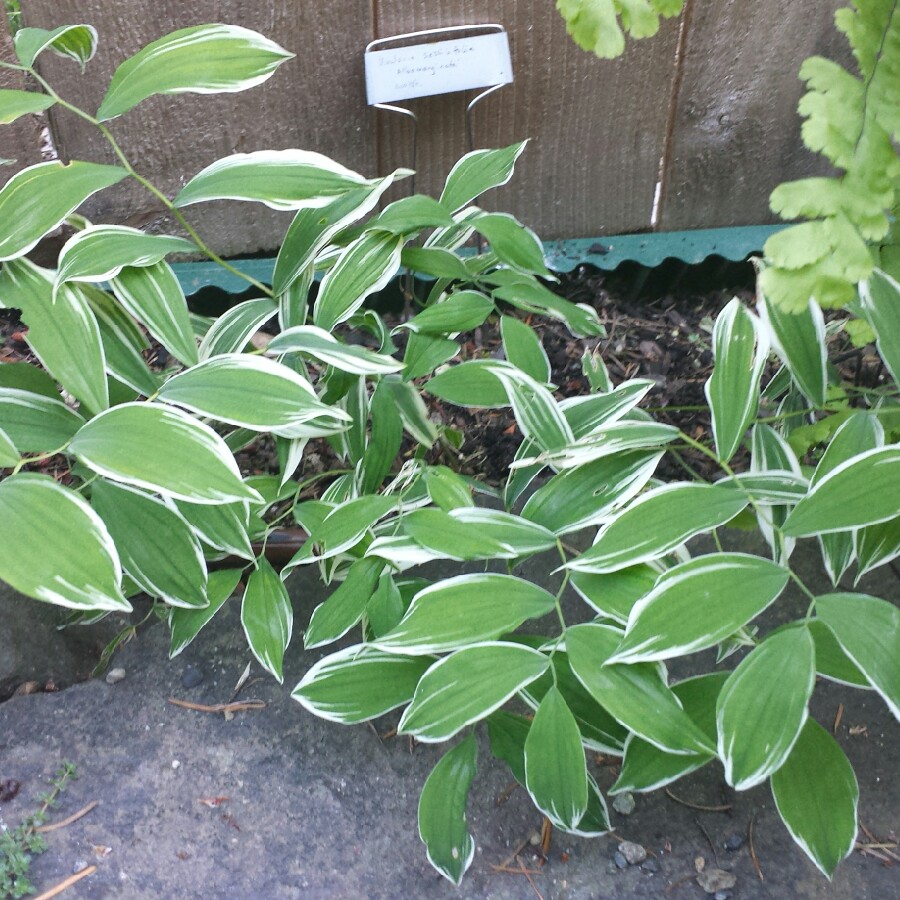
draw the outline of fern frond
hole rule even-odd
[[[565,20],[568,32],[579,46],[602,58],[611,59],[621,55],[625,48],[625,32],[637,39],[653,36],[659,31],[660,19],[680,15],[685,0],[557,0],[557,8]]]
[[[835,13],[837,28],[847,36],[860,71],[856,76],[832,61],[819,57],[808,58],[799,71],[809,90],[799,103],[799,112],[805,119],[801,134],[807,147],[825,157],[844,174],[834,178],[810,178],[783,184],[771,193],[771,209],[786,219],[804,218],[814,220],[782,230],[767,241],[764,252],[771,265],[761,273],[761,286],[771,300],[786,310],[805,311],[811,295],[823,306],[840,307],[854,299],[856,283],[872,274],[876,255],[867,243],[883,244],[891,228],[891,212],[897,202],[900,159],[895,143],[900,139],[900,0],[854,0],[854,4]]]

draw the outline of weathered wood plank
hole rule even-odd
[[[248,3],[243,0],[196,0],[192,3],[158,0],[149,6],[142,0],[120,0],[113,6],[103,0],[29,0],[24,9],[27,25],[50,27],[69,22],[93,23],[100,31],[100,47],[84,78],[73,63],[47,56],[40,68],[68,99],[92,112],[97,109],[116,65],[150,41],[174,29],[211,22],[225,22],[258,30],[297,54],[264,84],[244,93],[209,96],[189,95],[150,98],[110,126],[136,168],[171,197],[185,179],[216,159],[235,152],[296,147],[322,152],[365,174],[375,173],[375,144],[365,103],[361,56],[372,27],[369,0],[329,0],[328,4],[288,2]],[[216,251],[226,256],[276,248],[291,218],[289,213],[277,213],[257,203],[214,203],[188,208],[187,216]],[[145,223],[153,218],[158,203],[137,184],[129,184],[103,193],[86,205],[85,213],[100,220]],[[112,162],[113,157],[95,128],[63,111],[50,116],[54,137],[61,157]],[[153,228],[172,227],[163,221]]]
[[[19,170],[41,161],[40,148],[40,118],[36,116],[26,116],[9,125],[0,126],[0,158],[15,160],[14,164],[0,166],[0,187]],[[11,39],[9,34],[5,15],[0,10],[0,59],[9,62],[16,62]],[[0,68],[0,89],[12,89],[23,90],[28,88],[20,72]]]
[[[814,53],[849,62],[846,40],[834,28],[833,13],[845,0],[758,0],[752,4],[739,0],[687,0],[692,7],[659,224],[661,231],[767,223],[778,220],[769,210],[768,196],[780,182],[827,171],[827,166],[802,147],[796,106],[805,88],[796,76],[803,60]]]
[[[519,163],[513,183],[484,197],[484,206],[512,212],[546,238],[593,236],[648,228],[663,143],[678,23],[669,21],[654,39],[635,43],[620,61],[601,61],[579,49],[566,34],[564,24],[553,4],[543,0],[462,0],[426,4],[405,0],[382,0],[377,4],[376,29],[378,37],[449,25],[496,22],[509,30],[515,81],[476,106],[474,121],[476,147],[503,146],[527,137],[534,139]],[[419,117],[418,190],[436,194],[454,161],[466,151],[463,98],[449,96],[412,101]],[[409,163],[409,124],[399,116],[378,112],[381,171]]]

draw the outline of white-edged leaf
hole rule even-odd
[[[323,658],[313,665],[294,689],[291,696],[310,712],[321,718],[342,724],[354,724],[380,716],[411,700],[419,680],[435,660],[431,657],[416,657],[386,653],[366,644],[359,644],[344,649]]]
[[[840,464],[814,485],[807,496],[800,501],[787,518],[783,526],[784,534],[798,537],[845,530],[886,521],[900,515],[900,492],[896,489],[900,481],[900,445],[891,445],[860,453]]]
[[[399,327],[418,333],[431,334],[446,334],[470,331],[481,325],[494,310],[494,303],[487,297],[475,290],[463,290],[451,294],[441,301],[429,306]]]
[[[426,846],[428,859],[432,866],[455,886],[459,885],[473,858],[475,849],[474,841],[467,829],[466,809],[469,791],[476,772],[477,744],[473,734],[445,753],[430,774],[421,792],[418,809],[418,825],[420,838]]]
[[[382,383],[395,406],[407,433],[420,444],[425,447],[431,447],[438,438],[438,430],[431,420],[429,412],[417,388],[413,385],[402,380],[396,375],[383,377]]]
[[[808,719],[784,765],[771,778],[772,794],[779,813],[794,840],[829,880],[839,863],[853,851],[858,832],[857,807],[859,792],[856,777],[852,766],[833,737],[814,720]]]
[[[199,542],[187,521],[174,509],[154,497],[130,487],[99,479],[93,482],[91,500],[93,507],[103,520],[118,550],[123,568],[136,584],[150,595],[174,606],[193,608],[205,607],[208,602],[206,591],[207,570]]]
[[[424,480],[430,497],[437,507],[446,512],[463,507],[470,507],[474,506],[471,487],[465,478],[446,466],[428,466],[423,473]]]
[[[250,500],[259,502],[261,498],[257,492],[243,483],[236,463],[224,442],[211,428],[179,410],[159,404],[142,402],[123,404],[101,413],[81,428],[70,443],[70,451],[89,468],[113,480],[159,492],[165,496],[197,503],[215,503]]]
[[[147,266],[161,261],[170,253],[186,253],[197,252],[197,246],[188,239],[176,236],[148,234],[126,225],[93,225],[77,233],[68,240],[61,250],[54,288],[54,295],[62,283],[71,280],[94,282],[103,282],[116,275],[126,266]]]
[[[519,272],[538,275],[548,279],[556,280],[546,265],[541,241],[533,231],[525,226],[508,213],[482,213],[471,220],[475,229],[488,240],[492,252],[504,263]]]
[[[455,212],[488,190],[506,184],[512,177],[516,161],[526,146],[527,140],[501,149],[472,151],[461,158],[453,167],[447,177],[440,201],[450,212]]]
[[[130,611],[131,607],[121,591],[121,567],[116,547],[101,519],[80,495],[62,486],[49,476],[32,473],[19,473],[0,482],[0,543],[4,550],[0,557],[0,578],[20,593],[38,600],[78,610],[107,610]]]
[[[501,408],[509,405],[509,400],[503,383],[497,378],[495,369],[490,361],[478,360],[468,360],[438,373],[424,385],[427,392],[453,404],[472,408]]]
[[[181,500],[174,502],[181,515],[185,518],[199,538],[212,548],[250,561],[255,557],[248,533],[249,521],[249,511],[247,502],[236,503],[196,504]]]
[[[728,637],[767,608],[782,592],[789,578],[789,570],[755,555],[732,553],[716,553],[693,559],[667,570],[659,579],[651,592],[635,604],[630,613],[625,635],[610,662],[627,663],[655,661],[689,654],[712,646]]]
[[[515,629],[526,620],[543,616],[555,607],[554,595],[528,581],[513,576],[488,573],[477,573],[451,577],[430,586],[416,594],[404,618],[395,629],[377,640],[375,644],[386,651],[418,655],[445,652],[478,641],[491,640]]]
[[[0,423],[9,440],[18,452],[47,452],[61,448],[69,441],[84,423],[83,419],[61,401],[28,391],[14,388],[0,387]]]
[[[652,379],[631,379],[606,393],[566,398],[559,404],[576,438],[580,439],[603,432],[607,427],[619,421],[636,407],[656,384]]]
[[[746,506],[747,498],[739,492],[701,483],[673,483],[650,491],[638,498],[599,532],[593,546],[567,564],[570,569],[599,573],[609,572],[660,557],[697,535],[709,531],[730,520]]]
[[[793,551],[796,541],[783,535],[780,530],[789,511],[787,505],[768,502],[764,491],[759,491],[760,483],[773,478],[770,473],[789,472],[802,484],[804,480],[797,457],[785,438],[766,423],[758,423],[753,426],[751,433],[751,477],[756,479],[755,484],[744,477],[735,476],[735,485],[745,490],[753,490],[753,507],[759,528],[772,551],[772,558],[780,563],[786,563]],[[806,495],[805,489],[801,495],[792,497],[789,502],[793,505]]]
[[[169,660],[178,655],[193,641],[202,629],[208,623],[235,591],[242,574],[242,569],[222,569],[209,573],[207,587],[208,605],[198,609],[191,609],[180,607],[171,607],[168,620],[171,633],[169,652]]]
[[[513,316],[503,315],[500,320],[503,345],[507,360],[539,383],[549,382],[551,375],[551,369],[548,357],[535,331],[523,322]]]
[[[281,354],[285,353],[298,352],[348,373],[356,375],[381,375],[397,372],[403,369],[403,364],[389,356],[356,345],[346,344],[340,341],[325,330],[316,326],[304,325],[287,329],[275,337],[267,347],[268,352]]]
[[[718,754],[724,765],[726,779],[736,790],[746,790],[762,782],[784,764],[808,717],[808,703],[815,681],[814,643],[810,631],[801,625],[771,634],[747,656],[731,674],[722,689],[717,702]]]
[[[0,191],[0,261],[11,260],[23,255],[33,248],[43,236],[52,231],[93,194],[122,180],[128,175],[124,168],[79,161],[73,161],[65,165],[57,161],[40,163],[26,168],[11,177]]]
[[[607,664],[621,640],[622,631],[605,625],[586,624],[568,628],[566,632],[566,647],[573,672],[596,701],[626,727],[660,749],[677,754],[709,753],[713,751],[712,743],[685,713],[679,700],[661,678],[659,668],[652,663],[622,664]]]
[[[126,112],[148,97],[159,94],[197,93],[201,94],[230,93],[246,90],[267,80],[279,65],[294,56],[274,42],[253,31],[235,25],[209,24],[180,29],[150,43],[116,69],[105,97],[97,113],[97,118],[104,122]]]
[[[895,384],[900,385],[900,349],[897,338],[900,333],[900,283],[888,273],[876,268],[868,280],[859,284],[859,300],[865,317],[875,334],[877,347],[886,366],[893,376]]]
[[[818,618],[827,625],[848,657],[885,701],[895,718],[900,719],[900,610],[891,602],[864,594],[837,593],[817,597],[816,612]]]
[[[289,596],[278,574],[264,556],[257,559],[257,568],[248,578],[241,609],[241,621],[251,650],[260,664],[281,683],[283,682],[283,656],[291,638],[293,623],[293,612]]]
[[[818,676],[859,689],[874,690],[863,672],[849,658],[832,631],[821,619],[815,618],[807,621],[807,626],[812,634],[815,646],[816,671]]]
[[[866,574],[876,568],[891,562],[900,555],[900,517],[896,517],[885,522],[864,528],[856,532],[854,544],[858,561],[858,568],[855,580],[856,584]]]
[[[14,444],[6,431],[0,428],[0,468],[14,467],[20,461],[20,455]]]
[[[517,423],[524,436],[532,440],[546,453],[561,450],[574,442],[574,436],[565,418],[548,389],[523,372],[508,364],[496,363],[492,367],[492,372],[503,385],[507,393]]]
[[[37,28],[22,28],[17,31],[14,38],[16,55],[23,66],[30,69],[38,55],[46,49],[57,55],[64,58],[69,58],[79,63],[83,72],[87,62],[93,57],[96,50],[98,37],[96,29],[92,25],[76,24],[61,26],[52,30]]]
[[[124,267],[110,283],[116,297],[129,313],[145,325],[149,332],[174,356],[186,365],[195,365],[199,359],[197,347],[185,297],[177,278],[168,263],[161,261],[151,265],[136,267]]]
[[[428,669],[419,682],[412,701],[405,711],[398,725],[398,733],[409,734],[425,744],[446,741],[466,726],[485,717],[497,709],[518,691],[546,671],[550,660],[543,653],[521,645],[501,642],[485,642],[470,645],[443,658]]]
[[[588,807],[588,780],[585,757],[578,725],[558,688],[551,686],[544,696],[536,712],[524,746],[524,758],[527,789],[536,806],[558,827],[569,831],[577,826]]]
[[[600,615],[624,625],[627,623],[634,605],[653,589],[660,574],[658,570],[645,563],[606,574],[585,573],[576,571],[572,573],[571,584],[586,603]]]
[[[713,373],[705,386],[706,398],[711,410],[713,434],[719,458],[726,463],[734,454],[758,410],[759,384],[768,353],[767,337],[760,327],[758,321],[742,304],[738,299],[734,297],[717,318],[713,333],[715,366]]]
[[[0,125],[10,124],[23,116],[42,112],[54,104],[55,100],[47,94],[38,92],[9,89],[0,89]]]
[[[244,301],[236,305],[217,318],[201,340],[198,357],[202,361],[217,355],[243,351],[252,336],[277,313],[278,308],[272,300],[264,297]]]
[[[413,235],[427,228],[434,228],[450,226],[454,224],[453,218],[439,202],[426,195],[413,194],[395,201],[386,206],[380,214],[371,221],[369,227],[376,228],[400,235]]]
[[[556,546],[556,539],[553,533],[541,525],[509,513],[494,509],[466,506],[449,512],[450,517],[489,539],[495,540],[516,557],[528,555],[551,549]]]
[[[265,150],[235,154],[215,161],[189,180],[174,200],[175,206],[183,207],[200,202],[225,199],[261,202],[275,210],[293,210],[305,207],[317,208],[326,205],[334,197],[370,183],[361,176],[320,153],[306,150],[287,149],[283,150]]]
[[[313,308],[313,323],[327,331],[349,318],[361,307],[367,297],[385,287],[395,275],[400,265],[400,257],[404,239],[386,232],[367,232],[348,246],[322,280],[319,292]]]
[[[315,421],[317,429],[326,428],[336,432],[345,429],[350,418],[340,410],[320,403],[308,380],[287,366],[264,357],[242,354],[224,354],[209,359],[169,379],[159,391],[159,401],[180,406],[202,415],[256,431],[269,431],[285,437],[305,437],[310,422]]]

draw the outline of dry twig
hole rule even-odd
[[[33,830],[38,833],[46,833],[69,825],[81,818],[92,810],[97,806],[99,801],[94,800],[78,811],[67,818],[59,822],[40,826]]]
[[[69,877],[52,888],[38,896],[35,900],[48,900],[58,895],[82,879],[94,873],[98,867],[91,865],[77,873]]]
[[[256,700],[208,705],[199,704],[173,698],[169,698],[168,702],[179,707],[201,712],[216,713],[232,713],[249,710],[265,708],[267,704],[263,701]]]
[[[761,882],[765,881],[754,846],[753,839],[753,829],[754,819],[752,816],[748,826],[748,845],[751,858],[758,877]]]
[[[732,809],[732,804],[710,806],[691,803],[676,796],[667,787],[664,792],[674,801],[688,808],[705,812],[724,812]]]

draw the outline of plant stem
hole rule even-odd
[[[175,218],[201,251],[212,261],[236,276],[248,282],[269,297],[274,297],[273,291],[261,282],[224,260],[210,248],[171,200],[149,180],[136,171],[107,126],[87,112],[63,99],[42,76],[32,69],[24,69],[33,76],[55,102],[97,128],[102,134],[127,173],[163,204],[170,214]]]

